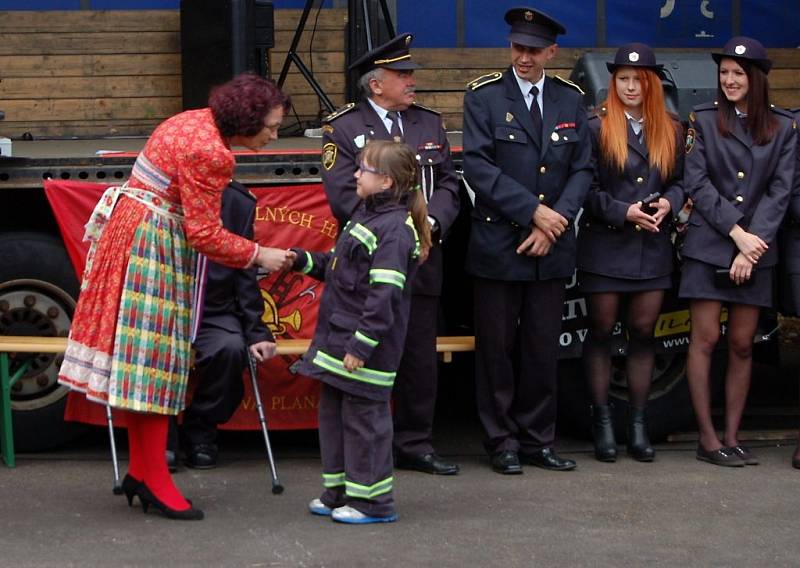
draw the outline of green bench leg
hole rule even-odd
[[[17,369],[13,375],[10,372],[9,356],[7,352],[0,352],[0,448],[3,460],[8,467],[15,467],[15,458],[12,417],[11,400],[11,388],[22,376],[28,369],[30,361],[26,361]]]
[[[3,430],[0,434],[0,445],[2,448],[2,456],[5,463],[8,467],[15,467],[15,460],[10,397],[11,393],[11,379],[9,365],[8,353],[0,353],[0,426]]]

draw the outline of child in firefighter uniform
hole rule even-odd
[[[389,141],[371,141],[365,148],[356,174],[357,192],[362,202],[342,231],[334,249],[327,253],[313,253],[296,249],[298,256],[294,268],[326,283],[318,317],[318,323],[310,349],[298,365],[299,372],[322,382],[319,410],[319,431],[324,490],[321,497],[310,502],[309,509],[312,514],[330,516],[336,521],[355,524],[393,521],[397,519],[393,497],[392,456],[392,420],[389,402],[406,335],[411,297],[411,283],[419,262],[424,261],[430,246],[430,231],[424,199],[417,188],[419,169],[414,152],[405,144]]]

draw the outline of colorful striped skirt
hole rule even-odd
[[[127,194],[123,191],[92,249],[73,320],[65,359],[60,371],[59,382],[86,394],[87,399],[127,410],[175,415],[184,408],[191,350],[192,296],[194,291],[196,254],[185,238],[181,216],[175,214],[175,204],[169,204],[169,211],[146,194]]]

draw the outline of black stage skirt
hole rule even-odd
[[[646,279],[635,279],[614,277],[583,271],[578,271],[578,288],[580,292],[589,294],[594,293],[606,293],[610,292],[619,293],[632,293],[659,290],[664,290],[672,288],[673,284],[671,275],[667,275],[659,277]]]
[[[751,285],[726,288],[719,288],[714,285],[714,274],[718,267],[698,260],[684,258],[681,274],[681,282],[679,290],[679,297],[690,299],[703,299],[764,307],[771,307],[773,303],[773,289],[774,271],[772,267],[757,269],[754,276],[755,282]]]

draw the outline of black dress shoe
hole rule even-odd
[[[759,460],[755,455],[748,447],[740,445],[736,445],[729,448],[731,450],[741,459],[745,462],[745,465],[759,465]]]
[[[715,465],[729,467],[742,467],[746,465],[744,460],[739,457],[731,448],[723,447],[716,450],[705,450],[702,445],[698,444],[696,452],[696,459],[707,462]]]
[[[493,455],[491,459],[491,466],[494,471],[503,474],[510,475],[523,473],[517,452],[509,450],[501,452],[499,452]]]
[[[216,467],[218,454],[217,450],[214,446],[206,444],[198,444],[190,448],[185,463],[189,467],[195,469],[211,469]]]
[[[545,469],[555,471],[567,471],[575,469],[577,465],[574,460],[562,458],[555,453],[552,448],[544,448],[532,453],[522,455],[523,462],[532,465]]]
[[[456,475],[459,471],[459,465],[445,461],[435,453],[429,453],[416,456],[409,456],[402,454],[398,454],[395,465],[399,469],[403,469],[419,471],[425,473],[441,475]]]

